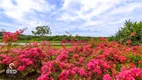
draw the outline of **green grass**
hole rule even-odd
[[[41,42],[43,41],[38,41],[28,40],[30,41],[26,40],[19,40],[15,42],[19,43],[23,43],[36,42]],[[48,42],[55,43],[60,43],[60,41],[50,41]],[[0,39],[0,43],[1,42],[4,40]]]
[[[56,46],[50,46],[52,47],[56,47],[54,48],[60,49],[63,47],[59,45],[54,45]],[[68,45],[64,47],[68,48],[73,47]]]
[[[36,42],[41,42],[43,41],[38,41],[28,40],[30,41],[26,40],[27,41],[24,40],[20,41],[22,40],[19,40],[15,42],[22,43],[23,43]],[[50,41],[48,42],[55,43],[60,43],[60,41]],[[0,41],[1,41],[1,40],[0,39]]]
[[[2,39],[0,39],[0,42],[2,42]]]

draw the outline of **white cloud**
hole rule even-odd
[[[101,31],[106,31],[107,28],[108,32],[114,30],[112,33],[116,32],[120,26],[121,27],[122,27],[122,23],[123,25],[125,20],[134,19],[133,17],[136,15],[129,16],[134,10],[138,8],[142,8],[142,3],[140,2],[135,1],[131,0],[64,0],[64,2],[63,6],[61,10],[63,10],[66,12],[62,13],[67,15],[62,15],[60,16],[62,21],[74,20],[74,21],[79,18],[85,20],[85,22],[81,23],[85,25],[83,26],[78,26],[82,28],[89,26],[91,27],[87,27],[90,29],[94,27],[100,27]],[[71,7],[74,3],[78,3],[79,6],[81,3],[81,7],[80,9],[76,11],[76,9]],[[76,14],[75,16],[70,14]],[[117,15],[117,17],[115,16],[113,15]],[[113,30],[108,30],[111,29]],[[122,15],[123,14],[125,15]]]
[[[114,1],[110,0],[78,0],[80,1],[76,0],[65,0],[63,6],[62,10],[63,9],[67,10],[66,11],[70,10],[69,11],[71,10],[70,7],[67,6],[70,6],[75,3],[78,2],[83,5],[80,7],[82,8],[78,11],[75,11],[73,12],[79,15],[77,16],[89,22],[91,22],[90,19],[95,16],[97,17],[102,15],[103,14],[104,15],[106,11],[111,9],[117,5],[121,4],[127,1],[131,1],[129,0],[124,0],[126,1],[122,0],[112,0]],[[124,6],[126,7],[122,7],[124,8],[128,9],[127,8],[130,6]],[[71,17],[67,17],[70,18],[74,16],[69,16]],[[124,10],[122,9],[121,9],[122,11]],[[63,16],[65,16],[64,14]]]
[[[141,8],[142,7],[142,3],[135,2],[133,3],[126,4],[123,6],[121,6],[117,8],[117,7],[112,10],[109,14],[110,15],[112,15],[122,13],[129,13],[136,9],[137,8]]]
[[[80,18],[89,20],[94,16],[100,16],[101,14],[102,13],[103,13],[108,10],[115,6],[115,5],[119,4],[123,2],[123,0],[112,0],[114,1],[110,0],[102,0],[104,1],[100,0],[65,0],[63,6],[62,10],[63,9],[67,10],[65,11],[70,10],[68,11],[73,10],[68,6],[73,6],[71,5],[77,2],[81,4],[82,5],[80,10],[79,11],[75,11],[75,13],[77,13]]]
[[[28,13],[32,13],[32,10],[41,11],[39,12],[44,12],[49,11],[54,8],[54,6],[50,6],[45,0],[16,0],[17,5],[16,3],[16,5],[12,3],[12,0],[1,0],[0,4],[0,8],[4,9],[5,12],[4,13],[10,17],[17,20],[18,21],[22,21],[26,14]]]
[[[70,15],[66,13],[62,13],[64,14],[60,14],[62,15],[56,19],[58,20],[67,21],[72,21],[76,20],[77,17],[73,17]]]
[[[3,13],[9,17],[15,20],[15,24],[21,24],[18,26],[19,25],[15,26],[12,27],[22,28],[25,27],[33,28],[37,26],[37,25],[41,25],[42,23],[42,25],[47,24],[47,22],[43,20],[38,20],[38,18],[36,17],[32,17],[31,19],[32,14],[34,15],[35,12],[34,13],[34,9],[36,11],[43,12],[48,12],[55,8],[55,6],[53,5],[48,4],[45,0],[16,0],[16,4],[14,4],[13,5],[12,0],[1,0],[0,3],[0,9],[1,7],[4,11]],[[29,15],[30,13],[31,15]]]

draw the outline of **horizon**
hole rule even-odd
[[[103,0],[105,1],[97,0],[47,0],[24,0],[26,1],[20,0],[0,0],[0,30],[4,29],[7,31],[13,32],[19,29],[21,29],[27,27],[29,28],[23,33],[26,35],[31,35],[31,30],[35,30],[36,26],[47,26],[51,27],[52,35],[66,35],[66,31],[71,33],[73,35],[79,34],[81,36],[102,37],[107,37],[115,34],[120,28],[124,26],[124,22],[127,20],[136,21],[141,21],[142,17],[142,10],[141,12],[142,6],[142,1],[140,0],[113,0]]]

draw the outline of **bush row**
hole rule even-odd
[[[62,36],[20,36],[18,37],[18,41],[46,41],[44,40],[51,41],[56,41],[67,40],[71,41],[69,40],[85,40],[89,41],[90,39],[91,38],[97,39],[100,37],[90,37],[88,36],[89,37],[79,36],[73,37],[64,35]]]

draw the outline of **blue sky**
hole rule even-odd
[[[28,27],[28,29],[23,33],[26,34],[31,34],[31,30],[34,30],[36,26],[48,25],[51,29],[52,33],[52,35],[61,35],[66,34],[66,30],[67,31],[74,35],[78,34],[82,36],[108,36],[113,35],[117,32],[120,27],[123,27],[125,20],[137,21],[141,21],[142,19],[142,0],[0,0],[0,30],[3,29],[13,32],[19,29],[26,27]]]

